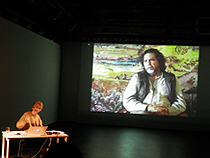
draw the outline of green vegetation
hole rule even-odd
[[[97,44],[99,45],[94,47],[94,57],[100,59],[113,60],[132,58],[138,58],[138,53],[139,49],[144,48],[144,50],[148,49],[149,48],[153,48],[157,49],[161,52],[163,53],[166,58],[167,71],[169,71],[173,73],[178,76],[180,76],[186,73],[198,68],[199,48],[200,47],[190,46],[167,46],[163,45],[159,46],[153,45],[139,45],[125,44],[127,45],[121,44]],[[131,65],[130,66],[121,64],[115,65],[106,64],[102,63],[94,63],[93,68],[93,76],[98,79],[101,79],[108,82],[110,81],[117,80],[116,77],[117,76],[119,77],[123,75],[121,74],[125,74],[129,77],[132,73],[134,73],[141,68],[137,63],[135,66]]]

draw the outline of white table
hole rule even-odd
[[[33,138],[57,138],[56,141],[57,144],[59,142],[59,138],[64,138],[65,142],[67,142],[68,135],[62,132],[56,132],[60,134],[53,134],[49,135],[45,134],[43,135],[39,135],[35,134],[37,135],[28,134],[23,131],[9,131],[11,132],[2,131],[2,152],[1,157],[4,158],[5,146],[5,139],[6,141],[6,158],[9,158],[9,151],[10,139],[16,139]],[[46,131],[49,132],[51,131]]]

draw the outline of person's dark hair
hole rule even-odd
[[[158,61],[160,68],[161,71],[164,72],[166,68],[165,62],[165,58],[161,52],[156,49],[150,48],[152,49],[148,49],[144,51],[144,52],[140,54],[140,62],[144,68],[144,63],[143,65],[144,61],[144,55],[148,53],[152,53],[156,55],[155,56]]]

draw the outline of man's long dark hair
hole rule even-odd
[[[148,49],[146,50],[141,54],[140,55],[140,61],[143,67],[144,67],[144,55],[148,53],[152,53],[155,54],[156,59],[158,60],[159,66],[161,71],[164,72],[166,68],[165,62],[165,58],[161,52],[156,49],[150,48],[152,49]]]

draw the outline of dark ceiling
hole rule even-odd
[[[87,1],[77,0],[1,0],[0,5],[0,16],[40,35],[59,43],[66,41],[106,42],[135,43],[146,43],[195,44],[206,45],[210,43],[210,4],[207,0],[204,4],[200,1],[183,1],[183,2],[171,0],[172,1],[148,0],[140,0],[136,1],[130,0],[118,0],[114,1],[92,0]]]

